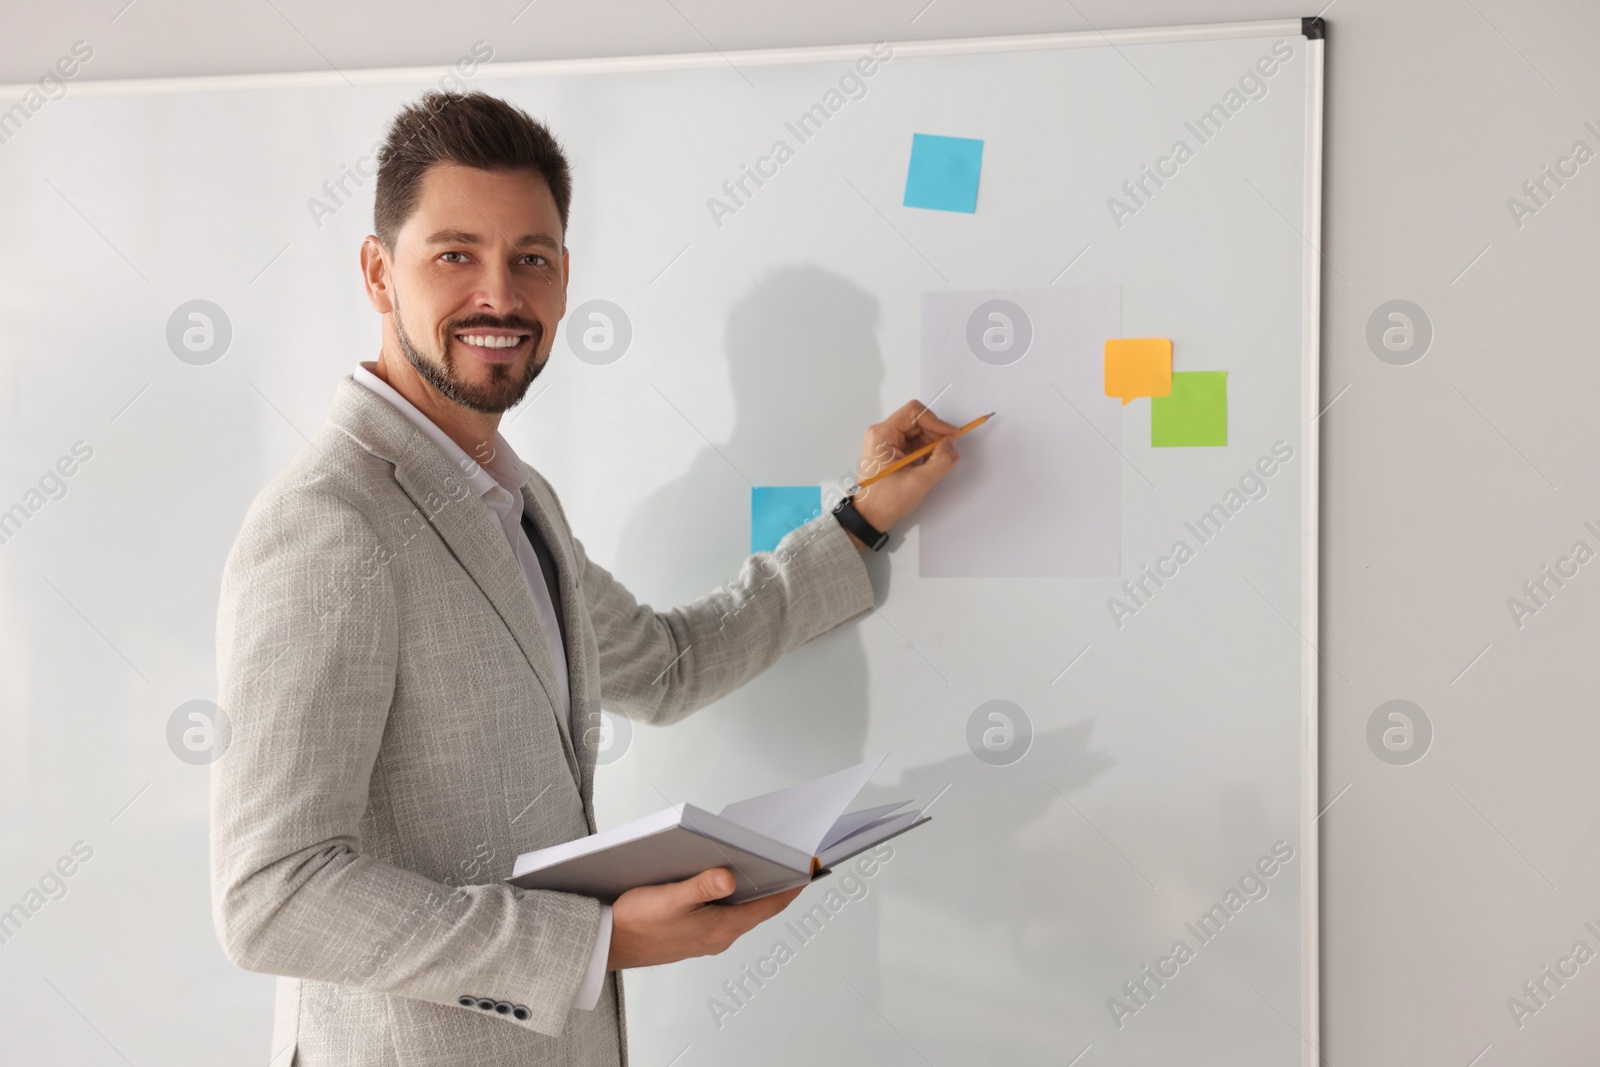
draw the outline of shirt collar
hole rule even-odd
[[[496,432],[492,441],[493,454],[483,464],[472,457],[420,410],[390,385],[359,362],[352,374],[354,380],[389,402],[445,454],[461,473],[479,497],[493,501],[497,487],[505,489],[515,504],[521,505],[521,488],[529,478],[528,472],[502,435]]]

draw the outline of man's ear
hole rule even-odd
[[[364,240],[360,252],[360,262],[364,285],[371,305],[381,314],[390,314],[394,309],[390,286],[390,274],[387,254],[379,238],[369,234]]]

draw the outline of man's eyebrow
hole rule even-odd
[[[435,232],[426,239],[426,245],[452,244],[477,245],[482,243],[482,238],[478,235],[467,231],[448,229]],[[548,234],[542,232],[522,235],[515,243],[519,247],[534,245],[546,247],[555,250],[560,250],[560,243]]]

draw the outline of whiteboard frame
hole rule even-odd
[[[1302,844],[1305,854],[1301,888],[1302,914],[1302,1067],[1318,1067],[1320,1052],[1320,845],[1318,821],[1324,809],[1320,808],[1320,695],[1319,638],[1320,421],[1321,251],[1321,207],[1325,38],[1307,38],[1307,69],[1303,211],[1302,407],[1302,450],[1306,457],[1302,480],[1302,652]]]
[[[1302,400],[1301,447],[1304,458],[1301,499],[1301,837],[1304,862],[1301,883],[1301,1067],[1318,1067],[1320,1052],[1320,848],[1317,822],[1320,817],[1319,715],[1319,473],[1322,154],[1325,39],[1306,36],[1303,18],[1180,26],[890,42],[896,56],[916,57],[1190,42],[1276,35],[1306,38],[1307,71],[1302,217]],[[494,78],[520,78],[851,61],[872,46],[871,42],[846,45],[491,63]],[[68,82],[68,94],[99,97],[360,85],[412,84],[437,77],[441,67],[392,68]],[[0,85],[0,103],[16,102],[37,85],[30,83]]]
[[[890,41],[896,55],[910,57],[972,54],[1214,40],[1277,35],[1303,37],[1301,18],[1243,22],[967,38]],[[548,77],[569,75],[699,69],[726,66],[764,66],[855,60],[875,42],[826,46],[508,62],[489,62],[495,77]],[[410,83],[438,76],[449,64],[434,66],[175,77],[119,79],[66,83],[68,95],[111,96]],[[0,85],[0,102],[11,102],[38,86],[33,82]],[[1321,41],[1315,41],[1317,55],[1316,90],[1321,99]]]

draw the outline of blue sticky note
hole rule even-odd
[[[773,550],[788,533],[821,514],[821,486],[782,486],[778,487],[754,487],[751,491],[751,553]]]
[[[984,140],[915,133],[913,139],[904,197],[904,206],[970,213],[975,213]]]

